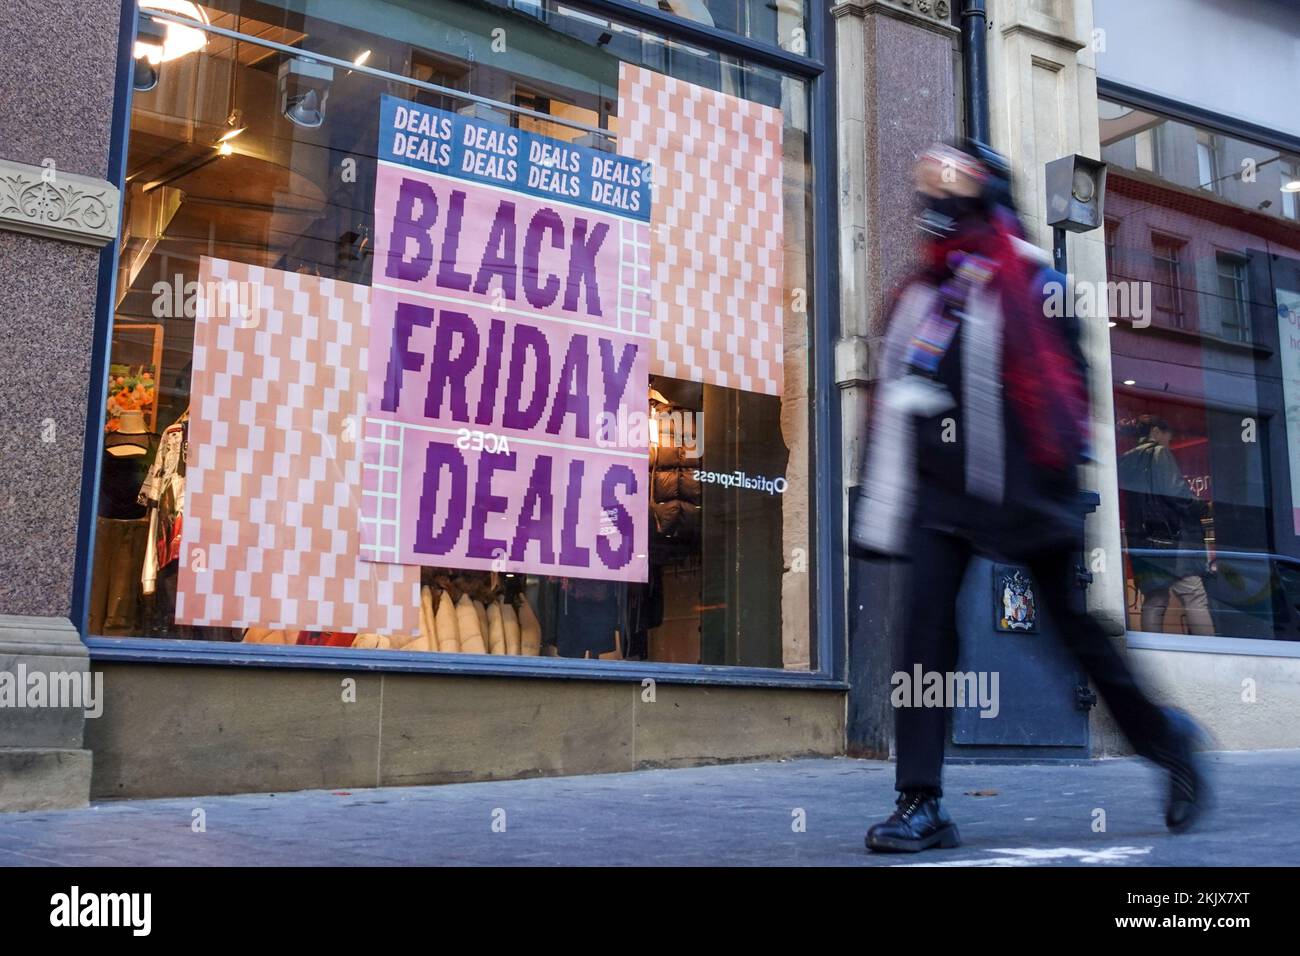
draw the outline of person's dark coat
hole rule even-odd
[[[1155,441],[1145,439],[1121,457],[1119,465],[1120,489],[1125,498],[1126,536],[1128,549],[1170,551],[1170,558],[1130,553],[1135,584],[1142,593],[1166,589],[1177,579],[1204,574],[1206,562],[1204,531],[1201,521],[1206,508],[1193,494],[1172,451]]]

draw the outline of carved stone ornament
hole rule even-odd
[[[0,158],[0,228],[95,246],[103,246],[112,241],[118,228],[119,191],[106,181],[61,171],[52,165],[34,166]]]
[[[893,0],[893,4],[907,9],[945,21],[949,20],[950,10],[949,0]]]
[[[862,16],[868,13],[885,13],[916,25],[944,31],[957,29],[951,23],[952,3],[948,0],[839,0],[830,8],[837,17],[848,15]]]

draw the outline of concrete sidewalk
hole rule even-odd
[[[1216,807],[1202,826],[1187,835],[1171,836],[1162,823],[1163,781],[1154,769],[1131,758],[1074,765],[951,765],[947,771],[945,800],[966,842],[960,849],[901,856],[868,854],[861,844],[865,828],[891,810],[893,769],[887,762],[825,759],[409,788],[102,802],[84,810],[0,814],[0,865],[515,865],[939,865],[943,866],[1132,865],[1300,865],[1300,821],[1294,812],[1300,785],[1300,750],[1205,755],[1216,784]],[[1093,832],[1098,809],[1105,812],[1105,832]],[[193,831],[200,809],[206,832]],[[1267,843],[1252,838],[1267,826]]]

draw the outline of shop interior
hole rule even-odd
[[[142,19],[130,123],[123,234],[117,275],[88,632],[102,636],[778,667],[786,666],[782,632],[791,613],[782,589],[789,562],[783,542],[783,497],[703,484],[693,476],[701,467],[781,476],[807,449],[786,447],[779,398],[662,377],[648,383],[647,413],[675,425],[650,436],[651,570],[648,582],[631,584],[442,568],[422,569],[420,633],[399,635],[297,630],[269,621],[238,628],[192,627],[175,621],[176,578],[186,564],[182,549],[188,433],[191,368],[200,259],[210,257],[364,284],[370,282],[378,99],[384,92],[453,111],[469,103],[450,95],[186,26]],[[207,6],[163,0],[141,5],[301,51],[319,53],[614,132],[619,56],[683,72],[681,51],[621,32],[610,42],[585,20],[562,28],[517,16],[516,56],[495,59],[467,57],[462,19],[501,14],[489,4],[432,4],[443,21],[415,42],[311,19],[278,5],[231,1]],[[503,110],[520,127],[571,141],[583,134],[569,125]],[[692,81],[717,83],[745,72],[693,54]],[[806,636],[812,612],[794,615]],[[563,59],[566,69],[542,68]],[[730,78],[732,86],[760,81]]]

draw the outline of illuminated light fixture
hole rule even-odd
[[[1113,328],[1117,326],[1117,322],[1111,320],[1108,324],[1109,327]]]
[[[133,88],[138,92],[147,92],[155,88],[159,81],[159,68],[162,61],[166,32],[163,24],[149,19],[143,19],[139,24],[133,53],[134,59]]]
[[[135,59],[133,78],[133,89],[138,92],[148,92],[157,86],[159,79],[159,74],[156,65],[151,64],[145,57]]]
[[[326,106],[334,71],[328,66],[311,61],[296,58],[284,61],[279,68],[279,81],[281,97],[281,113],[293,124],[303,128],[318,128],[324,124]]]
[[[244,132],[247,127],[236,127],[238,128],[231,129],[222,134],[217,141],[218,144],[226,144]]]
[[[366,49],[357,56],[353,61],[353,66],[362,66],[368,61],[371,55],[372,51],[368,49]]]
[[[1132,386],[1136,385],[1136,380],[1128,379],[1123,381],[1124,386]]]
[[[1283,192],[1290,193],[1300,193],[1300,179],[1293,179],[1283,184],[1281,188]]]
[[[155,65],[160,62],[168,62],[203,49],[207,43],[207,34],[200,29],[168,21],[154,21],[144,18],[141,22],[141,34],[145,23],[150,22],[166,27],[157,60],[150,60]],[[139,0],[139,6],[142,12],[152,10],[191,20],[206,25],[210,22],[206,14],[196,3],[187,0]],[[138,39],[135,50],[136,59],[141,58],[141,43]],[[144,41],[150,45],[158,46],[154,40]]]
[[[220,143],[218,150],[218,154],[223,157],[233,155],[233,146],[228,142],[224,141]]]

